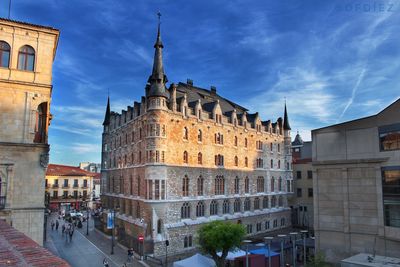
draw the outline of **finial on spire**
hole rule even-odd
[[[161,24],[161,13],[159,10],[157,14],[158,17],[159,25]]]
[[[291,130],[288,118],[287,110],[286,105],[286,98],[285,96],[285,101],[284,116],[284,122],[283,126],[284,130]]]

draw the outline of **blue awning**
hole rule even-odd
[[[269,255],[268,250],[267,248],[258,248],[260,249],[250,250],[249,253],[252,254],[261,254],[266,256],[267,257],[269,256],[267,255],[273,256],[280,255],[280,254],[275,252],[271,250]]]

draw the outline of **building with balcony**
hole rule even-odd
[[[106,213],[116,209],[116,220],[118,240],[138,251],[138,236],[145,236],[145,253],[151,253],[156,256],[165,255],[165,241],[169,240],[168,254],[186,253],[195,247],[197,230],[201,225],[212,220],[223,220],[242,224],[246,227],[248,236],[261,235],[265,233],[290,226],[290,209],[287,204],[287,197],[292,194],[291,147],[290,129],[286,107],[283,113],[285,119],[279,118],[274,122],[269,120],[263,121],[257,113],[250,114],[247,109],[219,95],[213,85],[209,90],[195,86],[191,79],[185,83],[171,84],[167,90],[166,84],[168,80],[163,68],[161,33],[158,27],[153,68],[140,103],[136,102],[120,113],[110,112],[110,101],[108,100],[103,126],[102,147],[102,203]]]
[[[45,190],[44,179],[49,157],[48,129],[51,118],[50,110],[51,94],[53,89],[52,82],[52,69],[59,37],[59,31],[51,27],[37,25],[5,19],[0,19],[0,220],[4,220],[18,230],[25,234],[39,244],[43,245],[44,208],[45,210],[44,197]]]
[[[329,261],[336,262],[359,253],[368,253],[391,257],[399,256],[400,246],[400,98],[394,103],[375,115],[318,129],[312,131],[312,151],[314,201],[314,225],[316,240],[316,248],[324,253]]]
[[[93,179],[96,175],[96,173],[88,172],[77,167],[71,166],[53,164],[49,164],[47,169],[45,183],[46,193],[50,199],[49,204],[49,208],[52,210],[66,210],[75,209],[79,210],[87,206],[91,208],[93,207],[93,192],[94,184]]]

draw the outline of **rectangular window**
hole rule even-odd
[[[63,198],[68,198],[68,191],[63,191]]]
[[[160,193],[159,195],[160,191],[160,187],[159,189],[160,183],[159,183],[160,181],[159,180],[155,180],[155,199],[158,200],[160,199]]]
[[[73,195],[73,196],[76,200],[78,197],[78,191],[76,190],[74,190]]]
[[[165,199],[165,180],[162,180],[161,183],[161,199]]]
[[[301,171],[297,171],[296,174],[297,179],[301,179],[302,177]]]
[[[400,123],[399,123],[397,124],[396,124],[384,126],[379,127],[378,132],[379,130],[380,147],[381,151],[399,150],[400,148]]]
[[[308,188],[308,197],[313,197],[313,188]]]
[[[83,182],[83,187],[87,188],[88,186],[88,182],[89,181],[85,180]]]
[[[74,183],[73,186],[74,188],[78,187],[78,179],[74,179]]]
[[[395,167],[388,167],[382,168],[382,179],[383,201],[383,205],[385,226],[400,227],[400,165]]]
[[[150,180],[148,182],[148,199],[153,199],[153,182],[154,181]]]
[[[267,221],[265,223],[265,228],[267,231],[270,227],[270,223],[271,222]]]
[[[302,197],[302,189],[301,188],[297,188],[297,197]]]
[[[68,179],[64,179],[64,185],[62,186],[67,187],[68,187]]]
[[[252,232],[252,226],[253,225],[249,224],[247,226],[247,234],[251,234]]]
[[[53,198],[56,199],[58,198],[58,191],[53,191]]]
[[[55,179],[54,182],[54,187],[58,187],[58,179]]]
[[[48,185],[48,179],[45,179],[45,186],[47,189]]]
[[[313,177],[312,171],[310,170],[308,170],[307,173],[307,177],[308,179],[312,179]]]
[[[257,232],[261,231],[261,223],[257,223],[256,226],[256,228]]]
[[[86,199],[87,197],[87,190],[83,190],[83,199]]]

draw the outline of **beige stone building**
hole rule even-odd
[[[212,220],[225,220],[245,225],[249,236],[260,234],[290,226],[290,210],[287,204],[287,197],[292,193],[291,148],[290,127],[285,107],[284,120],[280,118],[275,122],[263,121],[257,113],[251,114],[243,107],[217,94],[217,88],[205,89],[198,87],[190,80],[185,83],[172,84],[166,89],[167,77],[164,71],[162,57],[162,45],[159,28],[156,44],[153,69],[145,89],[145,93],[140,102],[135,102],[121,113],[111,112],[109,101],[104,122],[102,157],[102,203],[108,213],[110,209],[117,209],[116,219],[118,240],[138,250],[138,236],[143,235],[145,239],[145,253],[159,256],[165,253],[165,241],[169,240],[168,254],[184,253],[195,248],[196,233],[199,226]]]
[[[50,204],[49,208],[53,210],[68,210],[73,209],[80,210],[86,207],[93,208],[94,178],[97,174],[83,170],[79,167],[54,164],[49,164],[46,173],[45,185],[46,189],[46,193],[48,193],[50,198]]]
[[[292,198],[290,200],[290,204],[292,208],[292,222],[293,226],[299,227],[311,230],[313,227],[314,216],[313,211],[313,188],[312,155],[312,142],[304,142],[298,132],[292,144],[292,157],[294,193]]]
[[[328,260],[335,262],[361,252],[378,254],[384,256],[398,257],[400,250],[400,98],[398,100],[374,116],[367,117],[319,129],[312,131],[313,148],[314,188],[314,223],[317,250],[324,252]]]
[[[43,245],[44,203],[45,188],[44,183],[45,171],[47,166],[49,148],[47,136],[49,123],[51,118],[50,109],[52,86],[52,66],[55,56],[59,35],[58,29],[4,19],[0,19],[0,219],[4,219],[11,225],[31,238],[39,244]]]

